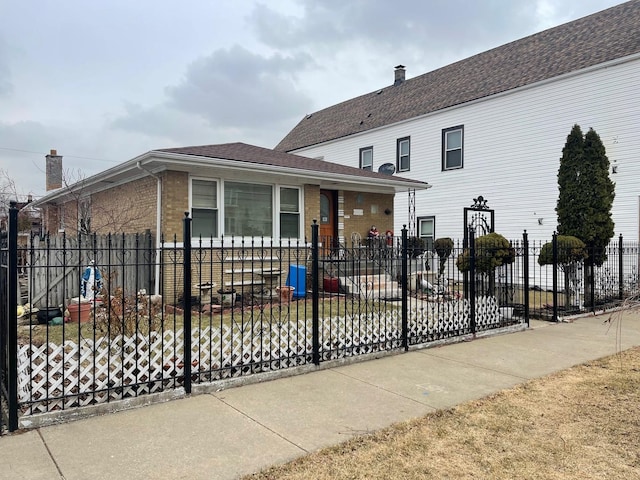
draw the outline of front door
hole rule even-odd
[[[337,231],[337,192],[329,190],[321,190],[320,193],[320,231],[319,229],[320,240],[325,248],[330,250],[334,245],[336,241]],[[325,256],[329,252],[324,252]]]

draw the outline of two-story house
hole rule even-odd
[[[611,166],[610,174],[617,187],[612,211],[616,232],[629,240],[638,240],[640,185],[640,28],[640,1],[635,0],[498,47],[407,80],[403,65],[396,66],[393,84],[305,116],[279,143],[275,149],[367,170],[389,169],[389,162],[400,176],[429,182],[433,187],[428,192],[416,191],[414,231],[427,238],[445,237],[462,238],[464,230],[463,212],[480,194],[495,211],[495,230],[510,238],[519,238],[526,228],[531,238],[549,239],[557,226],[555,208],[558,196],[557,175],[562,149],[573,124],[579,124],[584,132],[593,127],[603,140]],[[395,212],[406,211],[412,199],[402,195],[395,198]]]

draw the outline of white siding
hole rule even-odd
[[[585,133],[591,126],[599,134],[606,148],[611,165],[617,165],[619,173],[610,175],[617,187],[613,210],[616,235],[622,234],[628,240],[638,240],[640,183],[640,59],[590,71],[449,109],[416,119],[296,151],[310,157],[324,156],[324,160],[358,167],[358,152],[361,147],[373,145],[374,171],[383,163],[396,163],[396,139],[411,136],[411,172],[403,172],[402,176],[429,182],[434,187],[416,193],[416,217],[434,215],[436,219],[436,236],[463,237],[463,208],[472,204],[473,198],[482,195],[496,212],[496,231],[510,238],[519,238],[526,228],[531,239],[549,239],[556,227],[557,175],[562,149],[573,124],[579,124]],[[441,171],[441,129],[464,124],[464,169]],[[408,222],[407,195],[397,194],[395,206],[395,231]]]

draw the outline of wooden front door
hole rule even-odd
[[[331,249],[336,242],[337,232],[337,192],[329,190],[320,190],[320,227],[319,231],[320,241],[325,249]]]

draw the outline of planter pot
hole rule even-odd
[[[92,307],[92,303],[72,303],[68,305],[67,309],[69,313],[69,322],[76,322],[85,323],[89,321]]]
[[[281,302],[283,302],[287,303],[291,301],[293,297],[293,295],[295,288],[291,286],[282,286],[275,289],[278,293]]]
[[[236,301],[236,294],[235,290],[218,290],[219,303],[224,306],[233,306]]]
[[[323,280],[323,290],[328,293],[339,293],[339,279],[336,277],[325,277]]]

